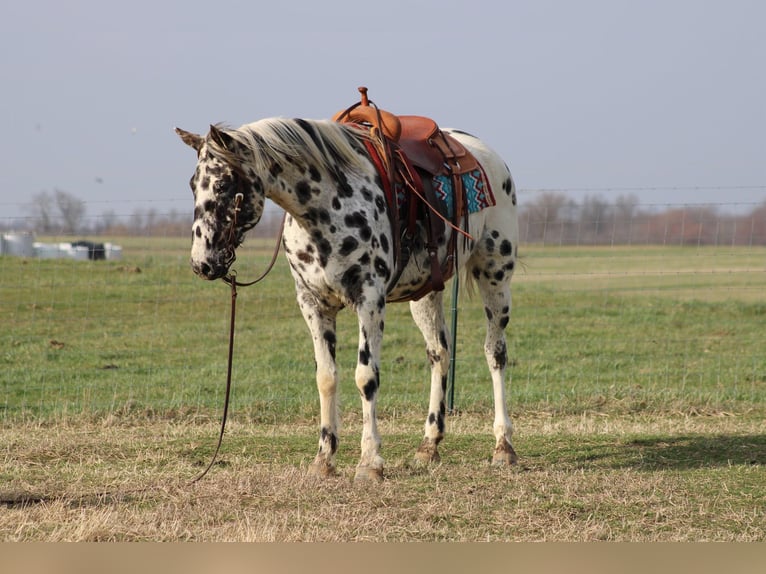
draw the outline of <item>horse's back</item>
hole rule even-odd
[[[516,188],[509,169],[501,156],[480,139],[466,132],[454,129],[445,129],[446,132],[456,139],[478,160],[487,177],[495,204],[471,215],[471,228],[468,233],[480,235],[487,228],[498,230],[515,242],[518,240],[518,226],[516,204]]]

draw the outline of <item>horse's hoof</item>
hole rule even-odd
[[[308,468],[308,472],[309,476],[314,476],[320,478],[328,478],[337,476],[337,472],[334,465],[328,463],[324,461],[315,461],[310,464]]]
[[[425,439],[416,452],[414,458],[415,465],[426,465],[438,463],[442,460],[437,449],[436,444]]]
[[[358,483],[382,482],[383,478],[383,468],[375,468],[367,466],[357,466],[354,481]]]
[[[496,446],[493,454],[492,463],[495,466],[510,466],[516,464],[518,460],[518,457],[510,443],[503,441],[503,443]]]

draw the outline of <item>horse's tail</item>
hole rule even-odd
[[[476,287],[476,279],[473,275],[468,266],[464,266],[457,275],[459,275],[460,286],[468,299],[472,299],[475,293]]]

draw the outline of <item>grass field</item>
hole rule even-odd
[[[373,489],[350,484],[358,451],[361,411],[353,380],[357,327],[352,313],[344,312],[338,324],[343,428],[339,456],[340,478],[319,484],[304,474],[316,448],[318,410],[310,340],[293,298],[292,282],[283,259],[265,282],[239,293],[232,411],[219,465],[195,487],[188,484],[213,451],[225,380],[229,290],[224,284],[199,281],[189,270],[186,239],[123,239],[124,261],[92,262],[0,258],[0,338],[0,540],[763,540],[766,499],[766,248],[525,247],[522,267],[514,279],[514,309],[509,331],[509,396],[521,462],[515,469],[491,469],[491,394],[482,349],[484,321],[480,300],[460,298],[455,416],[450,417],[440,465],[418,470],[408,462],[419,442],[428,399],[428,360],[405,304],[388,307],[379,405],[388,479]],[[270,245],[255,241],[244,250],[237,265],[243,280],[265,266]]]

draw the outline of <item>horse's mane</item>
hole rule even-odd
[[[328,120],[314,120],[275,118],[266,118],[234,129],[221,126],[216,127],[253,152],[254,168],[259,172],[270,169],[274,162],[284,158],[307,161],[321,169],[333,171],[341,167],[361,171],[369,164],[365,163],[361,152],[364,139],[369,137],[366,131]],[[230,163],[237,163],[243,161],[228,150],[222,148],[211,138],[208,142],[209,147],[213,153]]]

